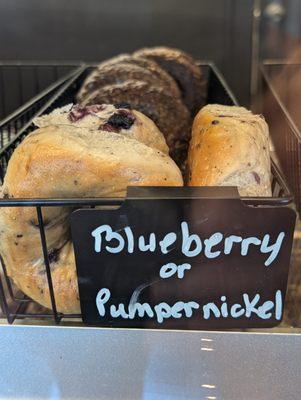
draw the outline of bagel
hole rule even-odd
[[[177,98],[181,99],[181,93],[174,79],[155,62],[149,59],[145,59],[141,57],[136,57],[125,54],[123,54],[107,60],[98,65],[86,79],[82,85],[80,90],[77,95],[77,99],[79,103],[83,102],[87,96],[97,89],[101,89],[107,79],[107,84],[112,83],[121,83],[128,79],[132,80],[135,79],[142,80],[150,83],[154,83],[162,85],[168,93]],[[150,82],[150,76],[152,80]]]
[[[179,186],[183,184],[181,173],[171,158],[165,152],[167,148],[149,139],[154,133],[155,127],[146,117],[137,112],[130,110],[136,121],[126,129],[122,128],[116,132],[101,129],[104,124],[100,117],[102,112],[117,111],[113,106],[107,106],[102,110],[98,107],[69,107],[62,110],[55,111],[49,115],[36,119],[36,124],[40,127],[28,135],[15,150],[10,159],[1,191],[2,197],[19,198],[66,198],[89,197],[121,197],[125,195],[127,186],[133,185],[138,186]],[[14,282],[26,295],[47,308],[52,308],[41,245],[36,209],[32,207],[0,207],[0,252],[8,274]],[[44,207],[42,211],[57,311],[68,314],[80,313],[80,307],[73,246],[70,239],[69,216],[73,209],[69,207]],[[73,122],[69,117],[72,111],[76,117]],[[158,129],[154,135],[160,136]],[[161,134],[161,144],[165,140]]]
[[[165,91],[163,87],[141,81],[133,80],[129,80],[124,83],[104,86],[101,90],[97,90],[84,100],[83,105],[88,105],[98,103],[129,103],[134,109],[138,110],[152,119],[164,135],[172,154],[176,142],[180,140],[187,140],[189,136],[189,128],[190,116],[187,109],[182,102]]]
[[[200,68],[192,57],[182,50],[161,46],[163,47],[157,47],[143,48],[136,51],[133,55],[135,56],[153,60],[172,77],[178,85],[182,94],[184,103],[191,112],[193,116],[204,103],[204,82]]]
[[[272,196],[271,179],[270,147],[269,142],[269,128],[262,115],[255,115],[250,111],[243,107],[215,104],[211,104],[202,108],[196,116],[193,123],[192,132],[187,161],[189,174],[188,186],[237,186],[240,196]]]
[[[89,80],[83,90],[89,91],[87,94],[83,93],[83,99],[90,93],[96,90],[100,90],[104,86],[112,84],[117,84],[122,83],[128,80],[138,80],[146,82],[152,84],[160,84],[168,90],[168,85],[163,81],[157,78],[153,73],[148,70],[137,65],[133,65],[128,63],[116,63],[118,64],[106,65],[97,69],[89,78]],[[79,93],[79,99],[81,96]]]
[[[129,110],[121,106],[119,107],[109,104],[96,104],[84,107],[79,105],[69,104],[48,114],[35,118],[33,123],[38,127],[43,127],[51,125],[68,125],[72,124],[72,126],[98,130],[103,130],[118,133],[132,139],[137,140],[149,146],[159,150],[168,155],[169,149],[161,132],[152,120],[143,114],[136,110]]]
[[[170,150],[170,154],[180,168],[185,171],[185,163],[190,135],[190,126],[192,122],[192,117],[204,102],[205,92],[204,79],[199,66],[191,56],[181,50],[165,47],[142,48],[132,54],[121,54],[100,63],[85,79],[77,95],[77,101],[83,105],[99,103],[111,103],[115,104],[124,103],[146,115],[154,121],[164,135]]]

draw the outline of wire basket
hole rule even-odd
[[[92,208],[96,206],[114,206],[122,204],[122,198],[113,198],[49,199],[12,199],[0,199],[0,207],[35,207],[36,211],[41,242],[41,253],[44,259],[46,275],[48,283],[52,309],[47,310],[22,294],[14,285],[8,276],[4,263],[2,262],[3,273],[0,282],[0,301],[4,315],[10,324],[16,319],[30,318],[41,319],[53,319],[57,324],[64,318],[81,318],[81,315],[63,314],[57,311],[51,275],[51,271],[47,247],[43,217],[43,207],[49,207],[68,206],[76,208]],[[207,83],[207,103],[217,103],[229,105],[237,104],[236,100],[219,72],[213,64],[208,62],[199,64]],[[60,87],[55,96],[45,103],[38,112],[34,111],[35,116],[39,115],[75,101],[75,97],[83,81],[94,67],[90,66],[82,69],[67,82]],[[254,206],[286,206],[292,203],[292,197],[279,171],[272,161],[272,171],[273,177],[272,181],[273,197],[241,198],[246,204]],[[25,124],[18,130],[10,141],[0,152],[0,179],[3,180],[9,159],[17,146],[28,133],[35,129],[31,118],[28,118]],[[31,104],[35,111],[36,104]]]
[[[55,93],[60,86],[74,75],[80,69],[79,65],[53,64],[14,64],[0,63],[0,147],[6,145],[11,139],[34,115]]]
[[[290,63],[275,61],[265,61],[261,67],[262,81],[262,112],[266,119],[270,127],[271,138],[283,173],[294,196],[297,211],[301,212],[301,116],[299,106],[301,92],[299,84],[301,80],[301,63]]]

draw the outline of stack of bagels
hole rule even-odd
[[[263,118],[241,107],[217,105],[208,105],[203,107],[205,95],[201,70],[193,58],[180,50],[164,48],[141,49],[131,55],[122,55],[102,63],[87,77],[77,95],[77,104],[70,104],[33,120],[37,128],[24,139],[11,156],[1,190],[3,198],[121,197],[125,195],[128,186],[183,186],[183,178],[180,167],[187,166],[185,184],[200,186],[237,186],[242,196],[271,196],[268,128]],[[43,306],[51,308],[50,296],[41,245],[38,222],[35,207],[0,207],[0,254],[9,276],[24,293]],[[71,314],[80,312],[80,307],[74,255],[69,229],[69,218],[71,210],[67,207],[50,207],[42,209],[56,303],[58,311]]]

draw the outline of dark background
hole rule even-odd
[[[142,46],[165,45],[178,47],[191,53],[199,59],[214,61],[226,77],[230,86],[242,104],[248,105],[249,99],[252,22],[252,0],[91,0],[0,0],[0,60],[32,60],[47,61],[51,60],[68,61],[76,60],[97,61],[124,52],[132,51]]]

